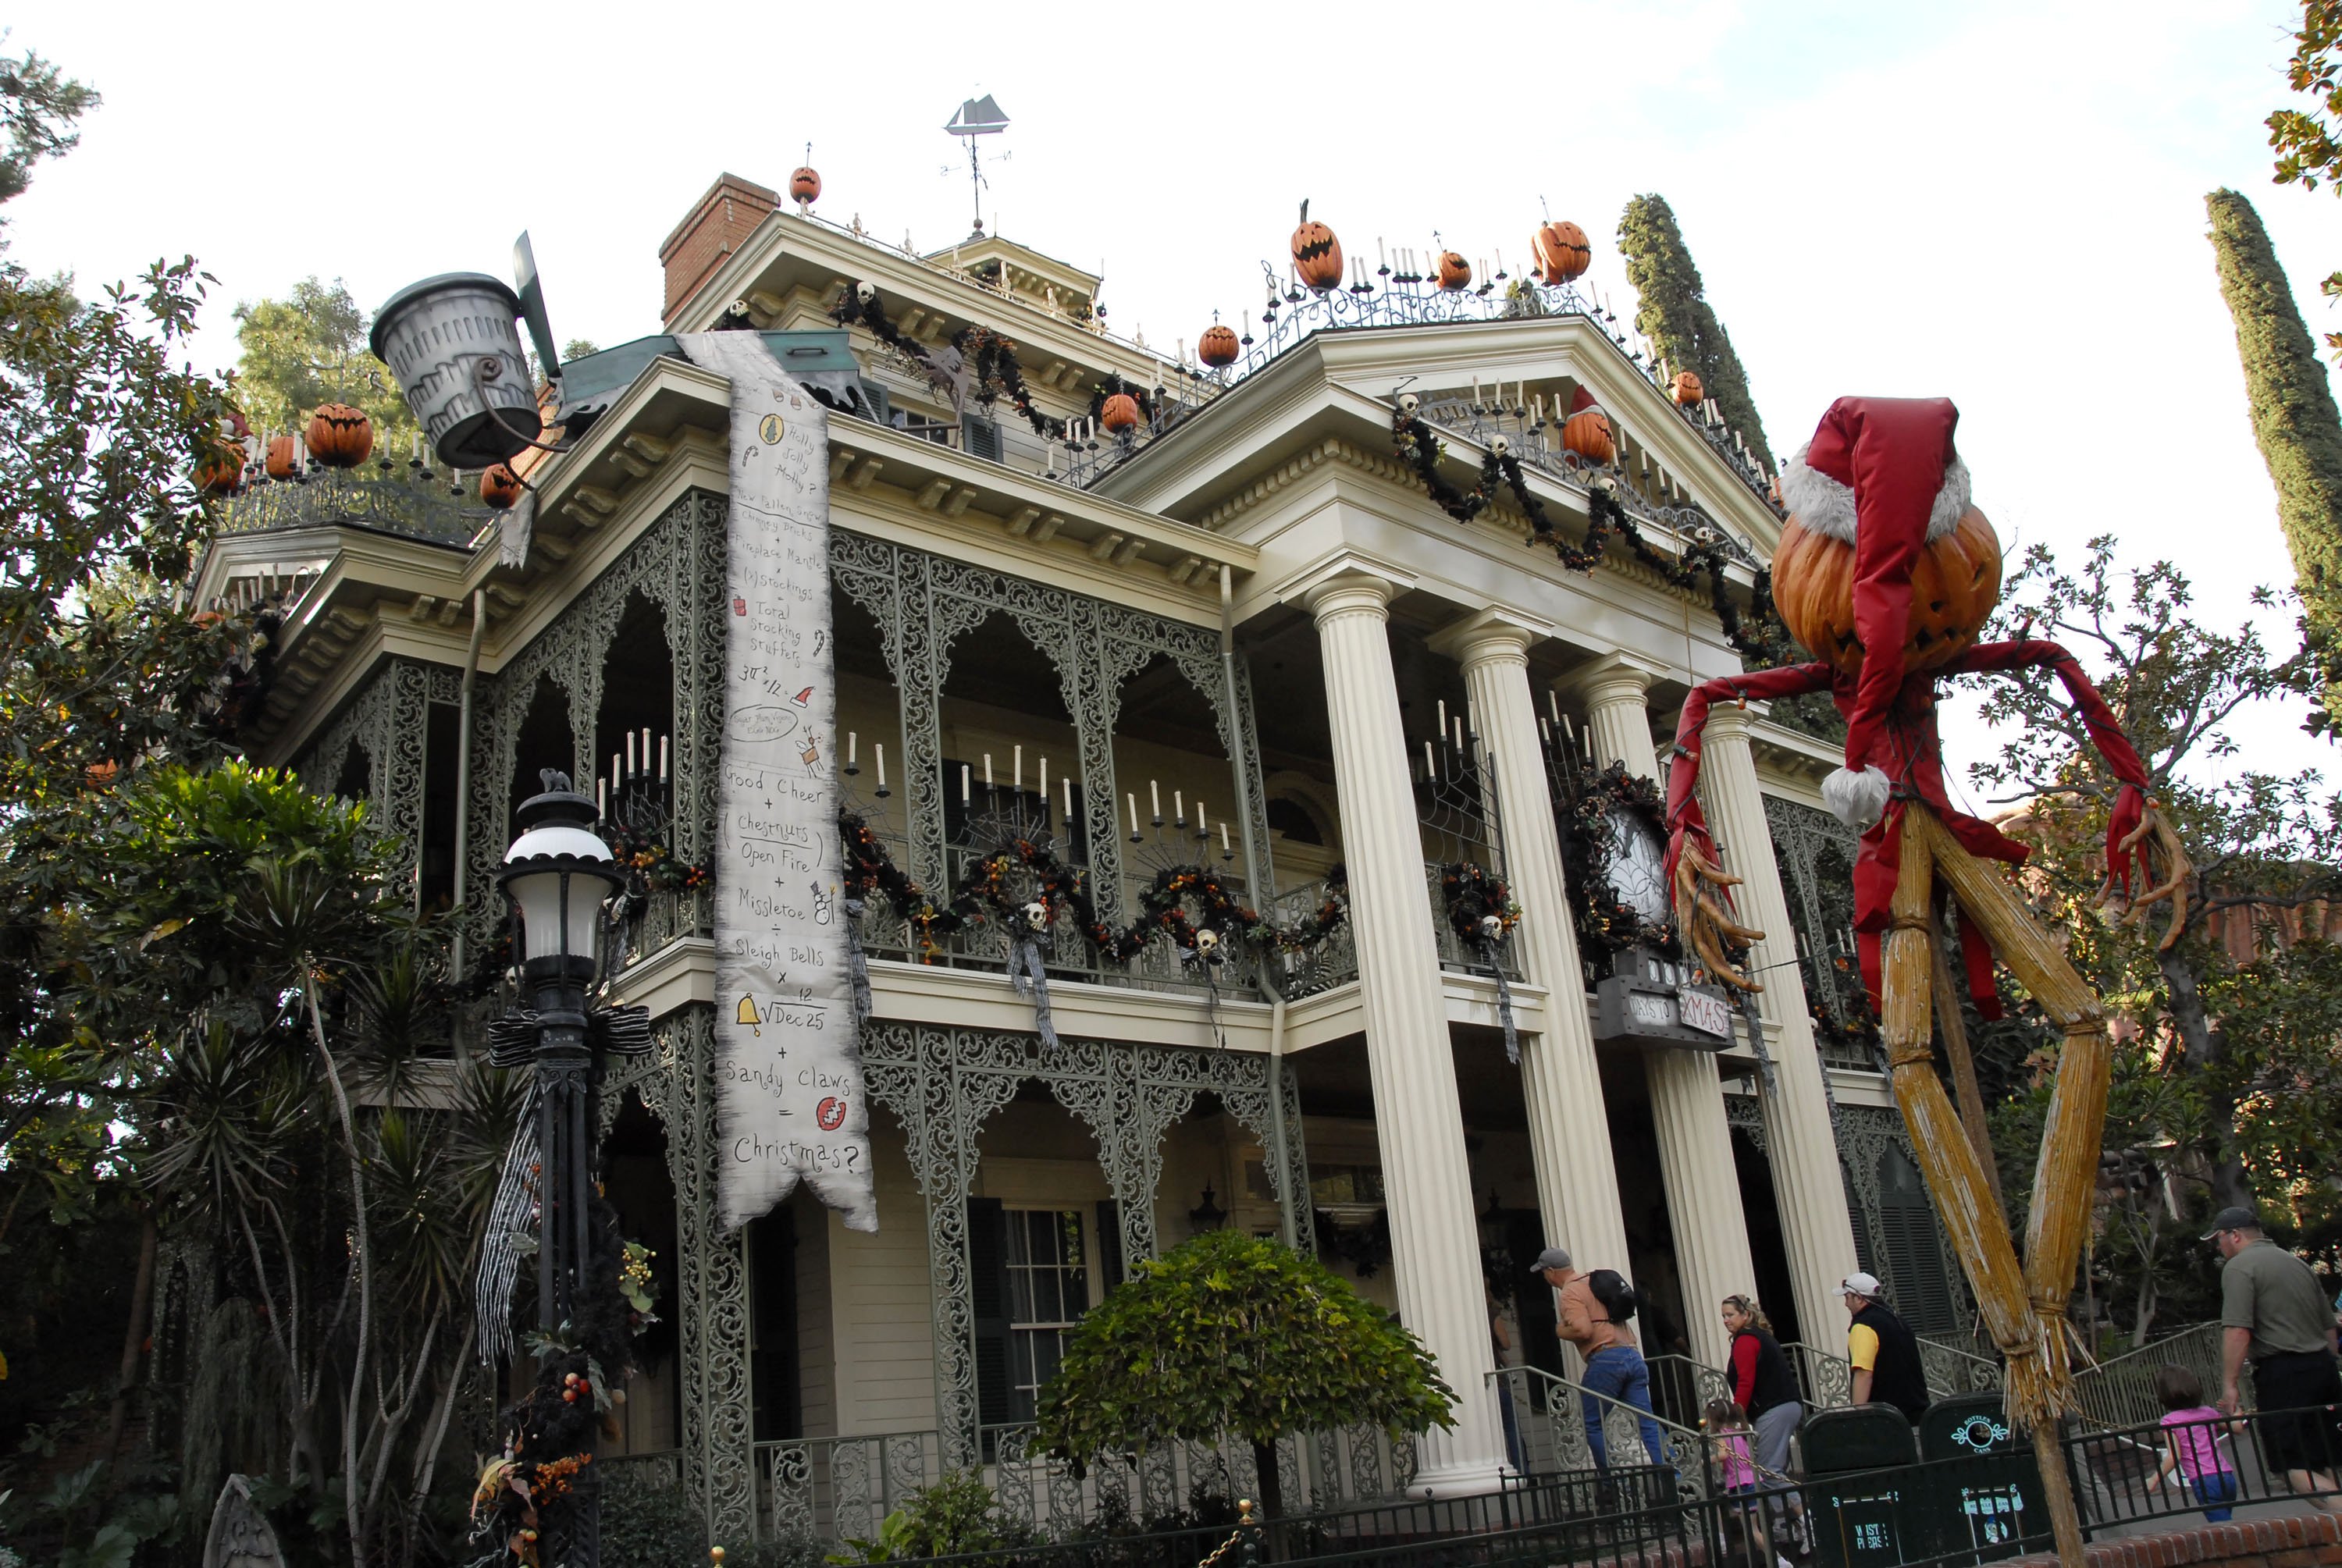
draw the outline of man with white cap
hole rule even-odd
[[[1916,1424],[1929,1401],[1916,1334],[1885,1303],[1882,1283],[1872,1273],[1859,1271],[1846,1277],[1838,1290],[1850,1313],[1848,1360],[1852,1369],[1851,1400],[1857,1405],[1881,1402],[1894,1406]]]

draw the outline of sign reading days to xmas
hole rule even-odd
[[[721,1145],[717,1210],[727,1230],[766,1213],[803,1181],[854,1230],[877,1230],[864,1090],[839,893],[834,672],[827,572],[828,495],[826,410],[778,367],[757,333],[682,334],[678,340],[694,362],[732,381],[724,717],[716,884],[717,1124]]]

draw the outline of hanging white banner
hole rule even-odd
[[[865,1097],[839,893],[834,672],[827,566],[828,499],[826,409],[781,370],[756,332],[678,335],[692,361],[729,378],[732,387],[724,717],[716,878],[717,1127],[720,1140],[719,1219],[730,1230],[767,1212],[803,1182],[853,1230],[877,1230]]]

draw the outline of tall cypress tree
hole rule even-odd
[[[2234,321],[2254,432],[2277,492],[2279,519],[2297,574],[2297,584],[2327,687],[2326,705],[2330,714],[2342,674],[2342,415],[2269,240],[2253,205],[2241,195],[2223,187],[2206,197],[2220,285]],[[2313,717],[2312,728],[2331,727],[2327,713]]]
[[[1632,197],[1622,215],[1616,237],[1639,302],[1634,324],[1674,369],[1694,371],[1700,378],[1706,395],[1716,400],[1726,421],[1769,466],[1773,458],[1740,362],[1723,326],[1704,296],[1704,285],[1669,205],[1662,196],[1653,194]]]

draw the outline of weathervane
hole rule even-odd
[[[974,229],[982,232],[981,193],[988,183],[982,174],[976,137],[1004,132],[1010,121],[989,94],[965,101],[945,128],[949,135],[966,140],[975,209]],[[1005,160],[1012,155],[1004,152],[996,155],[996,160]],[[952,172],[947,165],[944,173]]]

